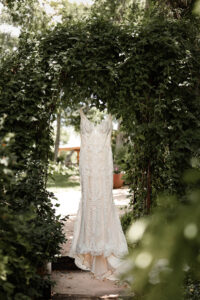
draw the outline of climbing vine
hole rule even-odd
[[[181,178],[183,170],[189,167],[191,155],[198,155],[200,138],[199,63],[198,20],[191,22],[186,19],[176,20],[157,14],[137,23],[119,24],[108,19],[93,15],[85,21],[60,23],[52,30],[48,29],[45,33],[34,35],[25,32],[21,34],[18,50],[4,59],[1,65],[0,88],[1,144],[1,155],[3,159],[0,166],[2,174],[0,184],[2,199],[1,206],[18,215],[26,213],[32,217],[26,219],[30,225],[27,235],[23,235],[24,240],[20,238],[16,241],[23,251],[23,257],[28,258],[24,267],[33,266],[33,271],[26,282],[21,287],[10,274],[15,274],[16,265],[10,260],[9,265],[6,261],[4,271],[11,284],[9,291],[11,298],[20,291],[29,299],[40,289],[35,282],[39,279],[34,274],[40,264],[45,261],[52,260],[55,254],[59,253],[60,245],[64,238],[61,230],[62,222],[54,213],[51,202],[52,194],[46,191],[47,171],[48,164],[52,157],[51,148],[53,141],[51,136],[52,122],[55,118],[56,111],[61,102],[74,109],[87,102],[101,110],[105,108],[118,118],[122,118],[122,125],[129,141],[129,149],[126,176],[130,184],[130,203],[135,218],[149,212],[152,206],[156,205],[155,199],[159,193],[164,192],[170,194],[175,192],[184,193],[184,184]],[[5,238],[2,255],[9,257],[19,254],[8,250],[13,248],[13,243]],[[5,276],[0,283],[3,296],[6,292]],[[26,289],[35,283],[36,290]],[[0,216],[5,223],[4,214]],[[21,230],[20,223],[16,230]],[[62,89],[62,97],[59,96]]]
[[[135,196],[131,198],[136,217],[149,212],[152,205],[156,205],[155,200],[158,194],[163,192],[171,194],[176,193],[182,194],[184,190],[184,185],[181,178],[184,170],[189,168],[191,156],[197,154],[199,150],[200,127],[199,118],[199,65],[197,58],[199,54],[196,28],[198,28],[198,23],[194,24],[189,20],[178,20],[166,19],[161,16],[157,16],[146,23],[142,26],[134,28],[127,28],[127,38],[123,40],[125,61],[119,66],[120,80],[120,87],[118,91],[118,106],[115,112],[123,118],[123,125],[130,139],[129,152],[129,159],[127,163],[127,177],[132,180],[131,189]],[[130,38],[131,33],[134,37]]]

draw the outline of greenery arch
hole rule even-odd
[[[52,260],[59,251],[60,244],[65,239],[61,232],[62,222],[54,213],[51,202],[52,194],[46,191],[47,171],[48,162],[52,155],[50,148],[53,142],[51,136],[51,122],[55,117],[55,113],[61,101],[66,100],[66,104],[75,109],[80,103],[89,101],[101,110],[107,107],[108,111],[120,117],[129,142],[129,153],[127,157],[127,176],[130,182],[130,198],[135,218],[149,212],[151,207],[160,191],[169,193],[184,192],[184,186],[181,180],[183,170],[190,166],[191,155],[198,155],[200,136],[199,65],[198,60],[199,54],[198,27],[186,20],[171,20],[159,15],[138,25],[134,23],[122,26],[106,19],[94,17],[86,22],[63,24],[39,36],[31,36],[25,32],[21,35],[18,51],[5,58],[1,66],[0,89],[1,137],[5,146],[1,148],[1,155],[5,158],[1,165],[2,176],[1,190],[6,208],[1,207],[3,214],[9,216],[7,222],[13,223],[15,218],[15,229],[20,231],[23,222],[27,222],[26,230],[20,234],[16,243],[20,244],[25,256],[30,258],[22,265],[20,261],[14,267],[5,262],[5,270],[20,268],[24,271],[30,267],[32,271],[26,284],[18,289],[16,279],[12,278],[13,285],[10,289],[10,293],[21,293],[31,297],[39,288],[40,282],[34,271],[45,261]],[[37,288],[27,293],[26,287],[31,283]],[[59,96],[61,89],[64,93],[61,100]],[[18,253],[11,253],[13,257],[19,257]],[[28,226],[34,217],[34,225]],[[13,249],[11,240],[8,249]]]

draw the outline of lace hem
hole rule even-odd
[[[76,261],[74,261],[78,268],[79,268],[85,271],[89,271],[92,272],[95,278],[100,280],[105,278],[111,280],[119,280],[119,276],[124,263],[125,263],[123,259],[112,254],[107,257],[103,256],[105,255],[93,256],[89,253],[86,254],[78,254],[74,256],[75,260]]]
[[[88,253],[92,255],[93,256],[99,256],[103,255],[105,257],[110,257],[108,256],[113,255],[117,257],[121,258],[126,255],[128,254],[128,250],[126,250],[116,251],[116,249],[104,250],[100,250],[84,249],[83,251],[83,249],[76,252],[71,250],[68,255],[69,256],[75,258],[77,255],[82,254],[80,255],[88,254]]]

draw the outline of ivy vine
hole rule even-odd
[[[133,22],[126,25],[118,24],[102,17],[93,16],[85,21],[60,24],[40,35],[32,35],[25,32],[21,34],[18,50],[5,58],[1,65],[0,76],[0,112],[1,122],[0,135],[2,143],[1,154],[5,159],[0,164],[1,175],[0,187],[2,198],[1,206],[5,205],[16,214],[31,210],[36,223],[35,231],[29,232],[34,238],[26,244],[32,243],[32,250],[38,246],[37,241],[40,240],[41,252],[30,259],[36,269],[42,261],[52,259],[59,250],[60,244],[64,239],[61,229],[62,222],[54,213],[51,202],[53,195],[46,192],[47,170],[48,164],[52,157],[51,149],[52,143],[52,122],[55,118],[56,111],[60,104],[60,93],[62,89],[62,101],[75,110],[80,104],[88,101],[101,110],[107,108],[109,112],[122,120],[122,125],[129,142],[129,157],[127,161],[126,177],[130,183],[130,204],[135,218],[150,212],[152,206],[156,205],[156,196],[163,191],[168,194],[177,192],[182,196],[185,187],[182,178],[183,170],[189,168],[191,156],[199,154],[200,132],[199,63],[199,42],[198,38],[199,20],[175,19],[157,14],[137,23]],[[23,287],[24,295],[31,297],[33,292]],[[36,281],[33,270],[31,279]],[[11,288],[11,294],[16,292]]]

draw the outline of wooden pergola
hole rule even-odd
[[[79,159],[80,147],[59,147],[58,152],[58,153],[62,151],[76,151],[77,155],[77,165],[79,163]]]
[[[79,163],[79,159],[80,147],[60,147],[58,150],[58,152],[65,151],[76,151],[77,153],[77,165]],[[2,146],[6,146],[7,145],[3,143]]]

